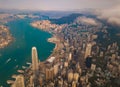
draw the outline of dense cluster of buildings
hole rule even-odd
[[[32,49],[32,62],[31,66],[27,69],[26,68],[25,73],[21,74],[12,85],[12,87],[100,87],[113,87],[113,84],[110,83],[112,82],[111,78],[116,80],[116,87],[120,86],[119,82],[120,74],[120,63],[119,48],[117,44],[118,43],[112,43],[114,44],[108,46],[108,48],[104,48],[104,50],[101,50],[102,46],[99,46],[97,42],[94,40],[98,38],[97,32],[103,32],[107,31],[106,27],[100,24],[96,26],[97,25],[92,25],[84,23],[79,23],[79,24],[75,22],[63,27],[59,29],[60,31],[56,31],[55,29],[50,29],[55,27],[59,25],[48,25],[51,23],[48,21],[43,21],[41,22],[46,24],[42,25],[41,26],[40,22],[33,23],[35,27],[40,28],[45,28],[47,29],[47,31],[49,27],[51,32],[54,32],[54,36],[59,40],[56,45],[58,49],[54,51],[52,55],[44,62],[39,61],[37,50],[34,46]]]
[[[51,30],[51,31],[55,30],[53,31],[61,31],[63,28],[64,26],[65,28],[66,24],[60,25],[56,24],[52,24],[49,20],[42,20],[40,21],[36,21],[30,24],[32,25],[32,26],[37,28],[42,29],[45,31]]]
[[[3,48],[9,44],[13,39],[13,38],[8,29],[6,26],[0,25],[0,48]]]

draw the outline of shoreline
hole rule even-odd
[[[47,41],[51,43],[54,43],[55,45],[55,46],[52,52],[49,57],[44,61],[46,61],[52,57],[53,55],[54,57],[55,50],[56,52],[58,48],[59,50],[58,46],[58,44],[59,46],[58,41],[52,40],[54,39],[58,40],[60,39],[54,36],[53,35],[50,39],[49,37]]]
[[[0,49],[2,49],[6,47],[11,44],[14,40],[14,38],[10,32],[8,27],[4,26],[5,25],[0,25],[0,32],[1,36],[0,37],[1,41],[0,45]]]
[[[31,26],[38,29],[43,31],[46,32],[47,32],[53,36],[49,38],[48,37],[47,42],[49,42],[55,44],[55,46],[52,52],[48,57],[49,58],[45,58],[47,59],[43,61],[43,63],[47,62],[51,57],[55,57],[54,52],[55,53],[58,49],[59,50],[60,45],[59,47],[60,43],[59,45],[60,40],[56,35],[52,33],[53,32],[49,30],[51,29],[42,29],[38,26],[36,26],[32,23],[35,23],[34,22],[30,23]],[[55,58],[55,59],[56,59],[57,58]]]

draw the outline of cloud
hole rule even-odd
[[[99,12],[100,13],[96,15],[98,15],[98,18],[107,20],[108,23],[115,25],[120,26],[120,4],[119,6],[115,6],[111,8],[106,9]]]
[[[98,23],[95,19],[91,18],[83,17],[78,17],[75,21],[78,23],[82,23],[92,25],[97,26],[98,24]]]

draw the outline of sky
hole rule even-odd
[[[113,7],[117,5],[120,5],[120,0],[0,0],[0,8],[7,9],[22,9],[37,10],[68,10],[83,9],[91,8],[96,9],[105,9]]]
[[[118,25],[119,27],[120,25],[120,0],[0,0],[0,8],[5,9],[11,9],[28,10],[38,10],[36,11],[40,10],[53,11],[71,11],[82,10],[84,11],[86,9],[93,9],[98,10],[94,13],[96,14],[98,18],[102,19],[106,19],[109,23]]]

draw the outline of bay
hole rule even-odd
[[[52,35],[47,32],[45,32],[41,30],[35,28],[30,25],[30,22],[32,22],[28,19],[19,19],[17,20],[12,21],[8,23],[7,24],[8,28],[9,27],[11,33],[14,38],[14,40],[11,44],[6,47],[2,49],[0,49],[0,86],[7,87],[9,87],[6,82],[8,80],[12,78],[10,77],[14,74],[18,74],[17,71],[18,69],[22,69],[22,66],[27,66],[26,62],[31,62],[31,49],[34,45],[37,48],[38,54],[40,61],[45,61],[50,55],[55,46],[55,44],[48,42],[47,43],[47,39],[51,37]]]

